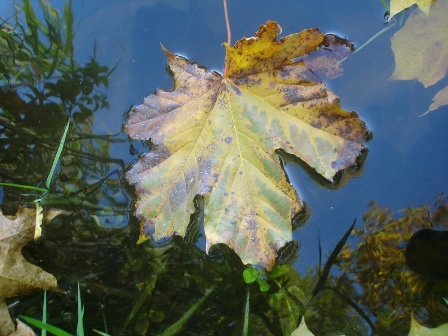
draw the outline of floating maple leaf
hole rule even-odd
[[[244,263],[257,264],[270,269],[275,261],[276,251],[291,239],[291,219],[303,209],[303,203],[287,180],[275,150],[281,149],[300,158],[330,181],[339,170],[352,166],[362,149],[368,130],[356,113],[342,110],[338,100],[306,65],[304,57],[324,46],[341,45],[341,39],[324,35],[314,28],[287,36],[278,41],[279,24],[269,21],[251,38],[243,38],[232,47],[227,44],[224,77],[215,72],[209,72],[193,63],[164,49],[176,84],[173,91],[159,90],[130,112],[124,129],[134,139],[151,140],[153,148],[125,175],[129,182],[135,184],[138,197],[136,214],[156,240],[177,234],[183,236],[194,208],[193,200],[196,194],[204,195],[206,249],[215,244],[224,243],[236,251]]]

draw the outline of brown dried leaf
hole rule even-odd
[[[12,334],[15,330],[14,325],[10,318],[5,304],[4,299],[16,296],[29,294],[35,291],[47,289],[57,289],[57,281],[52,275],[44,271],[40,268],[27,262],[21,253],[21,249],[25,244],[34,239],[36,223],[36,209],[29,209],[20,207],[16,215],[16,218],[11,220],[0,214],[0,336]]]

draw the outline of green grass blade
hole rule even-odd
[[[48,331],[54,335],[59,336],[73,336],[72,334],[68,333],[61,329],[51,325],[42,322],[36,319],[29,317],[20,315],[19,317],[24,321],[32,325],[37,327]]]
[[[83,319],[84,311],[84,307],[82,307],[81,296],[79,284],[78,282],[78,313],[77,332],[77,336],[84,336]]]
[[[69,127],[70,123],[70,119],[69,119],[66,124],[64,132],[60,141],[59,146],[54,159],[52,166],[46,181],[46,185],[47,189],[50,189],[51,181],[54,174],[55,169],[58,162],[64,146]]]
[[[318,283],[316,285],[313,291],[312,295],[313,299],[320,291],[324,286],[327,280],[330,270],[339,254],[346,242],[354,228],[356,223],[356,218],[352,224],[346,232],[344,236],[342,237],[333,250],[325,265],[323,270],[319,277]]]
[[[47,324],[47,306],[46,289],[44,292],[44,298],[42,318],[42,323]],[[41,336],[47,336],[46,331],[47,330],[43,329],[42,330]]]
[[[100,335],[105,336],[110,336],[110,335],[104,332],[99,331],[95,329],[93,329],[93,331]]]
[[[25,185],[18,184],[12,183],[8,183],[0,182],[0,186],[8,186],[21,188],[33,190],[43,192],[48,192],[48,189],[36,187]]]

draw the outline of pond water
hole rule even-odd
[[[121,131],[126,112],[157,88],[172,88],[172,79],[166,70],[166,58],[159,44],[210,69],[221,72],[225,54],[221,43],[228,40],[221,1],[79,0],[72,3],[75,22],[74,54],[76,62],[82,66],[90,62],[95,48],[97,62],[113,71],[108,78],[108,88],[100,85],[94,89],[104,94],[107,105],[97,96],[98,107],[89,113],[72,105],[70,111],[78,111],[76,132],[68,137],[73,143],[56,176],[55,193],[72,201],[44,230],[45,239],[26,248],[27,258],[55,275],[66,294],[54,293],[49,296],[49,322],[74,333],[76,285],[80,281],[86,312],[86,328],[104,330],[103,316],[110,335],[118,335],[124,326],[124,335],[169,333],[168,327],[185,317],[179,332],[189,335],[239,335],[243,331],[247,287],[251,294],[249,321],[249,335],[287,335],[305,309],[299,302],[306,302],[307,293],[299,294],[283,283],[282,291],[276,288],[272,279],[269,293],[261,293],[256,284],[246,285],[241,276],[243,268],[236,255],[222,247],[215,248],[209,257],[204,253],[205,241],[201,237],[194,245],[181,243],[174,250],[169,243],[154,249],[147,243],[135,248],[137,222],[132,216],[134,192],[127,185],[122,173],[148,148],[140,142],[130,142]],[[290,180],[311,211],[306,223],[293,232],[293,238],[300,243],[300,250],[286,281],[297,290],[307,287],[320,262],[319,241],[322,251],[323,264],[356,218],[356,228],[363,229],[363,219],[372,202],[391,209],[393,219],[405,216],[401,209],[430,205],[431,212],[437,196],[448,191],[448,107],[444,106],[422,117],[436,93],[448,84],[447,77],[426,89],[419,81],[393,81],[389,79],[396,67],[390,39],[411,12],[419,10],[414,8],[396,16],[397,24],[344,62],[342,76],[326,82],[327,86],[339,96],[343,109],[357,112],[373,134],[373,138],[367,143],[368,153],[362,169],[339,188],[327,188],[317,182],[300,166],[292,163],[285,166]],[[385,9],[381,0],[353,1],[248,0],[244,2],[229,0],[228,4],[233,42],[244,36],[250,37],[267,20],[277,21],[282,27],[282,36],[312,27],[347,38],[358,47],[389,24],[384,19]],[[2,181],[42,186],[66,121],[64,114],[53,112],[49,103],[34,119],[23,116],[24,127],[33,128],[33,122],[45,127],[47,140],[29,140],[26,156],[40,173],[32,175],[25,169],[6,170],[7,158],[12,156],[13,145],[8,142],[4,124],[1,129],[3,144],[1,159]],[[357,312],[336,299],[323,296],[307,309],[309,328],[317,335],[329,335],[338,332],[355,335],[371,334],[369,324]],[[392,316],[382,316],[380,303],[373,309],[364,300],[358,305],[377,327],[376,334],[406,335],[409,328],[411,302],[399,303],[386,311]],[[420,308],[420,323],[433,327],[448,321],[448,309],[442,298],[448,291],[445,281],[437,280],[430,288],[442,288],[431,300],[435,308]],[[40,317],[41,293],[21,298],[12,313]],[[296,306],[287,314],[275,305],[274,301],[282,302],[287,291]],[[2,202],[31,199],[2,188],[0,194]],[[11,12],[12,0],[0,3],[0,15],[6,19]],[[49,164],[37,164],[32,149],[41,145],[46,152],[37,154]],[[204,297],[206,301],[187,319],[184,314]],[[378,275],[371,283],[380,286],[390,278]],[[335,266],[330,280],[335,284],[341,271]],[[63,12],[60,1],[49,1]],[[360,238],[350,238],[355,249]],[[27,88],[18,90],[22,95],[32,92]],[[92,110],[94,102],[84,101]],[[403,287],[392,289],[398,295]],[[381,215],[370,213],[370,220]],[[205,292],[214,286],[211,296]],[[90,157],[80,155],[87,151]]]

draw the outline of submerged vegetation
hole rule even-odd
[[[206,253],[203,248],[204,197],[196,195],[194,199],[195,212],[187,215],[189,222],[184,237],[176,236],[159,244],[151,240],[141,241],[141,226],[131,214],[135,209],[130,200],[133,190],[126,185],[123,175],[127,168],[122,160],[110,156],[113,143],[128,141],[123,135],[95,134],[92,122],[96,111],[109,108],[106,91],[115,67],[104,66],[97,58],[95,49],[86,65],[76,62],[74,39],[76,33],[71,2],[67,2],[61,13],[45,0],[38,0],[39,7],[34,8],[30,0],[15,4],[10,15],[0,18],[0,162],[1,208],[4,215],[14,215],[19,205],[34,206],[35,200],[44,207],[42,237],[22,247],[22,252],[26,259],[54,276],[58,281],[59,290],[9,297],[0,291],[0,302],[4,297],[11,317],[28,316],[74,334],[90,334],[95,329],[114,335],[242,335],[292,335],[305,318],[308,329],[316,335],[408,334],[412,314],[419,323],[429,327],[436,327],[448,320],[448,282],[415,273],[406,265],[405,252],[407,243],[414,233],[425,228],[445,229],[448,224],[448,204],[444,195],[439,196],[434,207],[425,206],[405,209],[400,216],[373,202],[363,218],[364,226],[347,223],[334,223],[348,227],[329,257],[324,257],[319,243],[319,264],[301,275],[293,266],[300,256],[299,242],[292,240],[278,251],[274,266],[269,271],[255,265],[244,265],[236,252],[224,244],[216,244]],[[7,250],[5,241],[0,240],[0,247]],[[2,215],[2,227],[8,220]],[[32,187],[24,190],[17,185]]]
[[[72,120],[61,163],[64,168],[59,173],[56,184],[51,187],[51,193],[45,197],[45,203],[56,203],[75,204],[81,202],[96,204],[105,202],[104,196],[94,200],[92,190],[99,189],[108,174],[117,174],[119,170],[111,171],[110,165],[114,163],[123,167],[122,161],[107,158],[111,142],[121,140],[108,135],[94,135],[91,130],[93,113],[97,110],[108,106],[107,98],[102,89],[107,87],[111,70],[97,62],[94,54],[86,65],[82,66],[75,61],[73,42],[74,35],[73,18],[70,2],[66,4],[63,16],[45,0],[40,1],[40,12],[36,13],[29,0],[24,0],[22,5],[17,4],[9,18],[1,18],[0,53],[2,71],[0,81],[0,124],[1,144],[5,151],[0,164],[0,176],[3,183],[12,183],[44,188],[50,187],[45,181],[68,120]],[[3,202],[3,209],[10,204],[14,213],[15,204],[23,204],[40,196],[24,196],[23,190],[5,187],[5,198]],[[99,180],[97,185],[86,185],[86,181],[95,177]],[[43,21],[37,18],[43,15]]]

